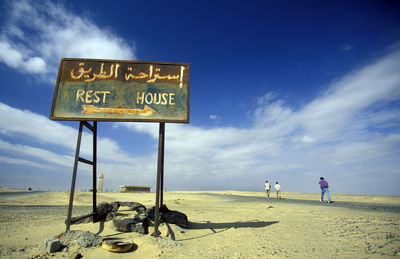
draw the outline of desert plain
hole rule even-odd
[[[4,195],[0,195],[0,258],[154,258],[387,258],[400,257],[400,196],[380,196],[331,194],[335,203],[329,204],[319,202],[319,194],[282,193],[282,199],[277,200],[273,194],[268,201],[264,192],[244,192],[238,191],[164,192],[164,203],[170,209],[185,213],[189,220],[188,228],[184,229],[178,226],[170,225],[170,232],[165,224],[160,225],[161,236],[156,238],[150,235],[153,231],[153,227],[149,227],[149,234],[123,233],[114,230],[112,222],[71,225],[71,230],[82,230],[89,231],[102,237],[117,237],[129,239],[134,242],[133,248],[125,253],[114,253],[104,250],[101,246],[84,248],[77,245],[70,247],[64,251],[48,254],[42,247],[43,239],[54,237],[65,231],[69,196],[69,192],[39,192],[14,195],[10,189],[2,188]],[[129,193],[105,192],[97,194],[97,203],[119,201],[139,202],[149,208],[155,205],[155,193]],[[76,191],[74,200],[73,217],[91,212],[92,193]]]

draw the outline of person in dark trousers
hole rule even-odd
[[[328,199],[328,203],[331,203],[331,198],[330,196],[328,182],[324,180],[324,177],[320,177],[319,186],[320,184],[321,193],[321,197],[320,201],[323,202],[324,196],[326,192],[326,194]]]

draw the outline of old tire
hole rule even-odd
[[[102,246],[105,250],[112,252],[121,253],[131,250],[132,246],[133,246],[133,242],[129,240],[118,238],[109,238],[107,239],[103,239]]]

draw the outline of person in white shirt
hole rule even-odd
[[[270,199],[270,194],[271,186],[268,181],[269,180],[266,180],[265,185],[265,189],[267,196],[268,199]]]
[[[275,187],[276,192],[277,196],[277,200],[278,198],[281,199],[281,187],[278,182],[276,182]]]

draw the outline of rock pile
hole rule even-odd
[[[59,236],[60,241],[62,246],[70,247],[76,244],[82,247],[88,247],[97,246],[101,245],[102,241],[101,237],[95,234],[88,231],[76,230],[71,230],[63,233]]]
[[[114,229],[123,232],[137,232],[141,234],[148,234],[148,226],[154,221],[155,207],[148,209],[142,204],[135,202],[120,202],[107,203],[106,202],[99,204],[96,208],[96,213],[75,217],[71,219],[71,224],[76,224],[112,220]],[[186,215],[178,211],[169,210],[165,204],[159,208],[160,223],[164,222],[165,223],[175,224],[183,228],[187,228],[188,224],[188,220]],[[121,206],[128,207],[130,211],[135,211],[136,215],[131,215],[118,212],[118,210]]]

